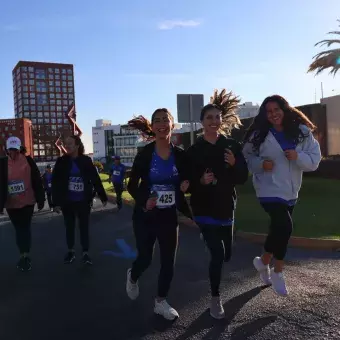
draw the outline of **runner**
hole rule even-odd
[[[230,261],[233,236],[234,212],[236,205],[236,194],[235,185],[243,184],[247,181],[248,175],[247,165],[242,153],[241,145],[233,139],[226,137],[236,125],[241,124],[236,114],[229,111],[227,116],[222,115],[221,109],[216,104],[209,104],[202,108],[200,120],[203,128],[203,136],[199,137],[194,145],[188,149],[187,154],[191,167],[190,179],[191,205],[195,221],[199,227],[204,240],[211,254],[211,259],[209,267],[209,274],[212,298],[210,305],[210,313],[213,318],[218,319],[224,318],[225,314],[221,301],[219,290],[223,263]]]
[[[121,164],[120,156],[115,156],[114,159],[114,165],[112,166],[111,173],[111,180],[113,184],[116,195],[117,204],[118,210],[121,210],[122,206],[122,195],[124,188],[125,171],[126,171],[125,165]]]
[[[66,139],[65,146],[67,154],[59,158],[55,165],[52,176],[52,200],[54,204],[54,209],[58,214],[62,211],[66,228],[66,237],[68,249],[64,262],[66,264],[72,263],[76,258],[74,249],[75,239],[76,216],[79,221],[80,236],[83,253],[82,259],[83,263],[91,265],[92,261],[88,253],[89,249],[89,219],[93,194],[93,187],[96,190],[104,206],[107,204],[107,197],[99,176],[94,166],[90,157],[84,155],[84,147],[81,139],[77,136],[71,136]]]
[[[52,195],[52,169],[50,165],[47,165],[45,172],[42,177],[43,181],[44,188],[46,193],[48,204],[51,212],[53,212]]]
[[[176,310],[170,306],[166,300],[173,276],[178,239],[178,225],[176,208],[190,218],[191,214],[183,193],[180,189],[180,181],[185,169],[185,155],[183,150],[171,144],[170,140],[174,124],[174,118],[167,109],[163,108],[155,111],[152,116],[151,123],[141,116],[134,119],[129,122],[130,127],[140,131],[145,139],[153,142],[145,146],[137,155],[134,161],[127,189],[136,202],[133,215],[133,225],[138,253],[138,257],[133,264],[131,269],[128,268],[126,288],[129,298],[135,300],[139,294],[139,288],[138,281],[142,274],[149,266],[152,260],[155,243],[158,239],[161,259],[161,267],[158,282],[158,294],[155,300],[154,312],[169,320],[175,320],[179,316]]]
[[[284,260],[293,226],[292,216],[302,181],[303,172],[316,170],[321,159],[320,146],[313,136],[312,132],[315,128],[314,124],[300,111],[290,106],[284,98],[278,95],[273,95],[264,100],[254,121],[247,132],[245,138],[244,154],[247,160],[249,168],[253,175],[253,183],[259,202],[271,219],[268,235],[264,245],[265,251],[261,257],[256,257],[253,262],[264,284],[268,285],[272,284],[273,290],[279,295],[284,296],[288,294],[283,273]],[[269,265],[273,256],[275,260],[274,268],[270,270]]]
[[[29,254],[31,246],[31,222],[34,210],[34,206],[37,202],[38,210],[42,210],[44,206],[44,202],[45,198],[43,186],[39,170],[32,158],[21,153],[21,142],[19,138],[15,137],[9,137],[6,143],[6,147],[7,157],[0,158],[0,211],[6,208],[9,217],[15,229],[16,235],[16,242],[20,252],[20,259],[16,267],[22,271],[27,271],[31,270],[31,260]]]

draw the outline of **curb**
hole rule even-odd
[[[312,250],[322,250],[335,251],[340,252],[340,240],[333,240],[327,239],[313,238],[297,237],[293,236],[290,238],[289,245],[290,247],[307,249]],[[235,237],[246,240],[252,243],[263,244],[267,236],[266,234],[252,233],[235,230]],[[178,222],[183,226],[191,228],[196,228],[198,227],[188,224],[186,218],[180,217]]]

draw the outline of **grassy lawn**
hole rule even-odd
[[[340,181],[315,178],[304,178],[303,186],[300,192],[300,197],[294,212],[294,236],[336,239],[340,239],[340,209],[339,205],[340,187]],[[268,229],[269,219],[267,215],[261,207],[256,198],[250,177],[246,185],[237,188],[238,196],[238,203],[236,213],[236,220],[235,227],[239,230],[249,232],[262,233],[266,233]],[[113,186],[107,182],[108,175],[100,174],[105,189],[109,195],[114,195]],[[124,190],[123,197],[124,200],[132,201],[131,196]]]

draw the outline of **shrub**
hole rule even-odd
[[[96,168],[97,168],[99,172],[103,171],[103,165],[102,163],[98,161],[94,161],[93,163]]]

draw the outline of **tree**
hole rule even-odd
[[[240,103],[240,98],[231,91],[228,93],[226,89],[222,89],[220,93],[216,88],[210,98],[210,103],[218,106],[222,113],[222,128],[228,136],[234,128],[239,128],[242,124],[237,114],[238,106]]]
[[[320,74],[320,73],[329,68],[331,69],[329,73],[335,76],[340,67],[340,48],[336,48],[334,49],[327,50],[319,53],[313,57],[314,61],[309,66],[308,72],[316,72],[316,75]],[[315,46],[325,46],[329,47],[334,44],[340,44],[340,39],[325,39],[315,44]],[[327,33],[329,34],[340,35],[340,31],[332,31]],[[340,22],[340,20],[336,21]]]

